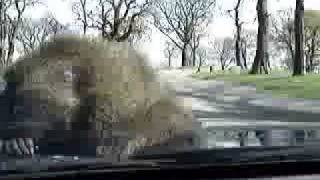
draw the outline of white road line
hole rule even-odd
[[[198,118],[197,120],[201,122],[203,127],[206,128],[211,128],[218,127],[216,128],[224,127],[228,128],[229,127],[235,128],[239,127],[248,128],[252,128],[271,127],[275,127],[290,128],[294,127],[301,128],[299,127],[314,128],[320,128],[320,122],[286,122],[282,121],[266,120],[260,120],[252,121],[254,120],[242,121],[230,119],[218,118]]]
[[[278,108],[286,110],[299,111],[316,113],[320,113],[320,108],[319,103],[314,103],[307,101],[301,101],[303,102],[295,101],[286,101],[282,102],[281,100],[273,99],[254,99],[256,100],[251,100],[248,102],[249,104],[257,106],[270,107]]]

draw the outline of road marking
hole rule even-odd
[[[245,120],[241,121],[232,119],[218,118],[198,118],[197,120],[201,122],[202,126],[205,128],[257,128],[265,128],[269,127],[276,128],[315,128],[319,129],[320,127],[320,122],[288,122],[272,120],[249,120],[245,121]]]
[[[213,112],[217,113],[225,111],[224,110],[224,109],[217,106],[214,106],[210,105],[208,101],[207,100],[203,100],[199,98],[196,98],[184,96],[183,98],[187,101],[191,103],[189,103],[191,106],[193,111],[200,111]]]
[[[235,102],[240,101],[241,97],[239,96],[233,96],[221,95],[217,95],[216,98],[217,100],[221,100],[228,103],[233,102]]]
[[[300,111],[316,113],[320,113],[320,108],[319,104],[312,103],[307,101],[303,102],[293,101],[286,101],[284,102],[279,99],[254,99],[256,100],[252,100],[248,101],[248,104],[259,106],[267,107],[280,108],[286,110],[296,111]]]

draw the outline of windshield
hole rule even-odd
[[[0,60],[1,64],[0,103],[0,162],[33,157],[49,157],[64,163],[68,161],[82,161],[88,163],[83,157],[93,157],[106,162],[124,162],[132,155],[144,153],[159,154],[185,151],[212,150],[248,149],[259,146],[261,151],[271,147],[318,146],[320,142],[320,95],[319,91],[320,85],[320,2],[316,0],[255,0],[100,0],[0,0]]]

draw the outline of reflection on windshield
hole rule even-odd
[[[319,3],[315,1],[275,1],[260,0],[254,1],[236,0],[232,2],[220,0],[120,0],[111,3],[107,0],[18,0],[0,1],[0,92],[0,159],[23,158],[51,155],[55,161],[61,161],[65,155],[72,156],[75,161],[81,160],[81,156],[101,157],[117,162],[131,154],[145,150],[157,152],[208,149],[224,149],[231,148],[320,145],[320,46],[320,10]],[[60,35],[74,38],[59,40]],[[52,45],[48,41],[52,39],[59,43]]]

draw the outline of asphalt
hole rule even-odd
[[[308,126],[308,122],[314,125],[320,124],[319,118],[320,112],[320,101],[312,100],[293,99],[283,98],[276,98],[269,94],[265,94],[257,93],[255,87],[251,86],[244,86],[216,80],[197,80],[187,76],[192,72],[188,71],[184,72],[182,71],[177,70],[173,71],[165,71],[160,73],[163,79],[167,80],[176,91],[177,95],[186,99],[192,102],[192,109],[197,119],[202,120],[228,121],[229,120],[235,122],[239,121],[258,122],[264,122],[268,121],[288,123],[293,125],[301,123]]]
[[[160,72],[160,76],[163,80],[168,81],[175,90],[178,96],[182,97],[192,105],[193,113],[197,120],[201,122],[203,127],[209,130],[209,134],[214,134],[210,140],[214,145],[212,146],[232,147],[239,146],[239,141],[235,138],[227,138],[225,132],[239,131],[244,130],[255,131],[260,129],[264,130],[268,129],[273,137],[282,138],[290,138],[286,134],[290,133],[294,130],[315,130],[319,131],[320,127],[320,101],[298,99],[276,98],[267,93],[262,94],[257,92],[255,87],[251,86],[245,86],[228,82],[213,80],[198,80],[194,79],[189,76],[192,72],[187,70],[169,70]],[[257,138],[253,132],[251,140],[251,144],[255,145]],[[280,144],[290,139],[278,141],[276,144]]]

